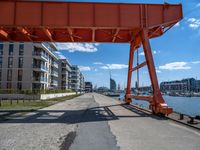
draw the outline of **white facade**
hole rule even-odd
[[[37,89],[43,89],[56,88],[58,85],[58,64],[56,63],[58,59],[54,52],[56,49],[54,45],[50,43],[9,43],[5,42],[7,43],[0,43],[0,89],[26,90]]]
[[[67,59],[59,59],[58,62],[59,67],[59,71],[57,72],[59,72],[58,83],[58,87],[61,89],[71,89],[70,79],[71,71],[71,65],[68,61]]]

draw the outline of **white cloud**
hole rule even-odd
[[[154,50],[153,53],[154,54],[160,53],[160,51],[158,51],[158,52]],[[142,52],[138,54],[141,56],[144,56],[144,52]]]
[[[190,62],[193,64],[200,64],[200,61],[192,61],[194,62]]]
[[[159,69],[168,70],[186,70],[191,69],[190,65],[189,67],[187,62],[171,62],[173,63],[168,63],[164,65],[160,66],[159,65]]]
[[[112,70],[117,69],[121,69],[128,68],[128,65],[124,64],[106,64],[106,65],[99,67],[102,69],[108,69]]]
[[[57,48],[59,49],[57,50],[66,50],[70,52],[76,52],[74,51],[83,52],[95,52],[99,49],[97,47],[100,45],[97,43],[55,43]]]
[[[59,58],[60,59],[66,59],[66,58],[61,52],[57,51],[55,52],[56,54]]]
[[[156,73],[161,73],[161,71],[157,69],[156,68]]]
[[[200,7],[200,3],[199,2],[196,6],[196,7]]]
[[[193,18],[189,18],[187,21],[188,24],[190,28],[195,29],[199,28],[200,26],[200,19]]]
[[[103,63],[101,62],[95,62],[92,64],[99,65],[103,65]]]
[[[173,26],[175,27],[179,27],[180,25],[180,23],[178,22]]]
[[[87,66],[79,66],[80,71],[91,71],[91,67]]]

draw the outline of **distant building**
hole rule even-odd
[[[20,43],[18,42],[14,43],[10,43],[6,42],[4,43],[0,43],[0,89],[26,90],[43,89],[58,88],[58,66],[57,62],[58,58],[54,52],[57,50],[54,44],[50,43]]]
[[[80,91],[80,71],[77,65],[72,65],[71,68],[71,89],[77,92]]]
[[[71,65],[68,61],[67,59],[59,59],[58,62],[59,67],[59,71],[57,72],[59,72],[58,83],[58,87],[61,89],[70,89],[71,87],[70,79],[71,73]]]
[[[85,92],[93,92],[93,87],[92,82],[85,82]]]
[[[196,92],[200,92],[200,80],[196,80],[196,86],[195,89],[196,87]]]
[[[98,93],[102,93],[107,92],[110,90],[106,87],[99,87],[97,90]]]
[[[83,74],[80,72],[80,92],[84,92],[85,90],[85,82]]]
[[[116,83],[114,79],[110,78],[110,91],[111,91],[115,92],[116,90]]]
[[[160,87],[161,91],[164,92],[176,92],[180,93],[189,92],[195,92],[197,87],[196,86],[196,81],[198,81],[193,78],[186,78],[188,79],[178,80],[166,82],[161,82]]]
[[[76,65],[72,65],[71,68],[71,75],[70,79],[71,83],[71,89],[77,92],[84,92],[85,88],[85,83],[83,74],[81,73],[79,67]]]

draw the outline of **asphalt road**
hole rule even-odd
[[[116,150],[120,149],[125,150],[162,150],[200,150],[200,132],[191,129],[171,121],[162,119],[136,110],[130,106],[121,105],[119,101],[95,93],[91,93],[75,98],[76,99],[66,101],[26,115],[22,117],[14,118],[0,123],[0,150],[69,150]]]

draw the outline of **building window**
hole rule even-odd
[[[13,57],[8,57],[8,68],[12,68],[13,66]]]
[[[20,83],[17,83],[17,89],[20,90],[22,89],[22,83],[18,82]]]
[[[12,70],[8,70],[7,73],[7,81],[12,81]]]
[[[2,68],[3,59],[4,58],[0,57],[0,68]]]
[[[0,55],[3,55],[3,44],[0,44]]]
[[[11,44],[9,46],[9,55],[13,55],[14,46],[15,45]]]
[[[22,81],[22,79],[23,71],[22,70],[18,70],[18,81]]]
[[[19,57],[18,66],[20,68],[24,67],[23,66],[23,57]]]
[[[19,55],[24,55],[24,44],[20,44],[19,47]]]
[[[11,89],[12,88],[12,84],[10,83],[11,82],[7,83],[7,89]]]

